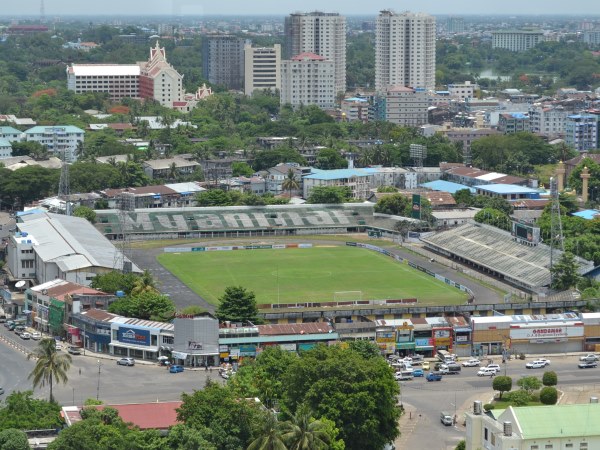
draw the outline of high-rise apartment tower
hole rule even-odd
[[[389,86],[403,86],[433,90],[435,86],[435,60],[436,28],[435,17],[426,14],[405,12],[398,15],[388,9],[380,12],[376,22],[376,49],[375,72],[375,87],[377,92],[384,93]]]
[[[321,56],[334,63],[335,78],[334,83],[336,93],[345,92],[346,86],[346,18],[336,13],[310,12],[312,13],[295,13],[285,18],[285,30],[284,59],[289,60],[302,53],[311,53]]]

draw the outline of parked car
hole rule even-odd
[[[31,334],[28,332],[24,331],[20,333],[21,340],[22,339],[27,340],[31,339]]]
[[[55,350],[57,351],[61,351],[62,347],[60,343],[61,342],[56,341],[55,344]]]
[[[40,340],[42,336],[40,332],[35,331],[31,333],[31,339],[36,340]]]
[[[473,358],[462,362],[462,366],[465,367],[475,367],[480,366],[481,362],[479,359]]]
[[[67,350],[68,352],[69,353],[73,355],[79,355],[81,354],[81,350],[79,347],[73,346],[69,346]]]
[[[117,365],[134,366],[135,364],[135,362],[133,358],[131,358],[125,357],[127,358],[122,358],[118,360],[117,361]]]
[[[418,368],[413,370],[413,377],[424,377],[424,370],[420,368]]]
[[[546,367],[546,363],[543,361],[539,360],[535,360],[526,364],[526,368],[529,369],[533,369],[542,368]]]
[[[578,367],[581,369],[592,368],[596,368],[597,366],[597,362],[595,361],[583,361],[578,364]]]
[[[441,423],[444,424],[446,426],[452,426],[454,422],[453,420],[453,416],[446,412],[441,412],[441,417],[440,415]]]
[[[184,371],[184,367],[180,365],[171,365],[169,368],[169,372],[172,373],[179,373]]]
[[[414,376],[413,375],[413,371],[411,370],[402,370],[404,371],[397,372],[395,375],[395,379],[398,381],[412,380]]]
[[[482,369],[481,367],[477,373],[477,376],[483,377],[481,376],[488,376],[492,377],[496,375],[496,371],[494,368],[484,367]]]
[[[430,362],[426,361],[425,360],[422,364],[422,367],[424,371],[426,371],[430,369]]]
[[[9,322],[11,321],[7,322],[8,326],[7,327],[9,331],[13,331],[16,327],[16,324],[13,322]]]
[[[19,335],[23,332],[25,331],[25,326],[21,325],[16,325],[13,330],[17,335]]]
[[[443,377],[443,376],[441,373],[437,372],[431,372],[426,376],[426,380],[429,382],[436,381],[441,381]]]
[[[5,327],[8,328],[13,324],[14,324],[14,321],[10,320],[7,320],[4,324]]]
[[[583,356],[582,356],[578,359],[581,361],[596,361],[600,360],[600,358],[598,355],[594,354],[588,354]]]

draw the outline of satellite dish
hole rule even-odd
[[[20,289],[21,288],[25,287],[26,285],[26,281],[22,280],[20,281],[18,281],[15,285],[15,287]]]

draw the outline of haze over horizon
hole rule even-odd
[[[283,15],[298,11],[306,12],[317,10],[328,12],[338,12],[344,15],[356,15],[361,14],[376,15],[381,9],[392,9],[397,12],[408,11],[444,15],[450,14],[461,15],[493,14],[504,15],[581,15],[596,16],[600,15],[600,4],[589,0],[531,0],[527,2],[520,0],[506,0],[502,2],[463,0],[456,0],[448,3],[437,0],[406,0],[396,5],[389,0],[376,0],[369,2],[330,0],[326,2],[315,0],[294,1],[290,0],[229,0],[222,2],[195,0],[105,0],[101,2],[89,2],[78,0],[44,0],[45,17],[68,15],[100,15],[104,16],[127,15],[147,16],[156,15]],[[42,0],[23,0],[4,4],[0,16],[5,18],[12,15],[40,16]]]

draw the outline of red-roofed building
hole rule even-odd
[[[334,62],[314,53],[304,52],[295,56],[290,60],[283,60],[281,66],[281,105],[289,104],[296,108],[302,105],[315,105],[323,109],[331,109],[335,107],[335,67]]]
[[[138,403],[131,404],[109,405],[91,406],[88,408],[95,408],[99,410],[106,408],[112,408],[117,410],[121,419],[125,422],[133,424],[142,430],[146,430],[153,429],[161,431],[166,431],[171,427],[180,423],[177,419],[177,409],[182,405],[182,401],[170,401],[172,402]],[[70,426],[82,420],[81,413],[82,409],[76,406],[62,407],[62,415],[67,425]]]

